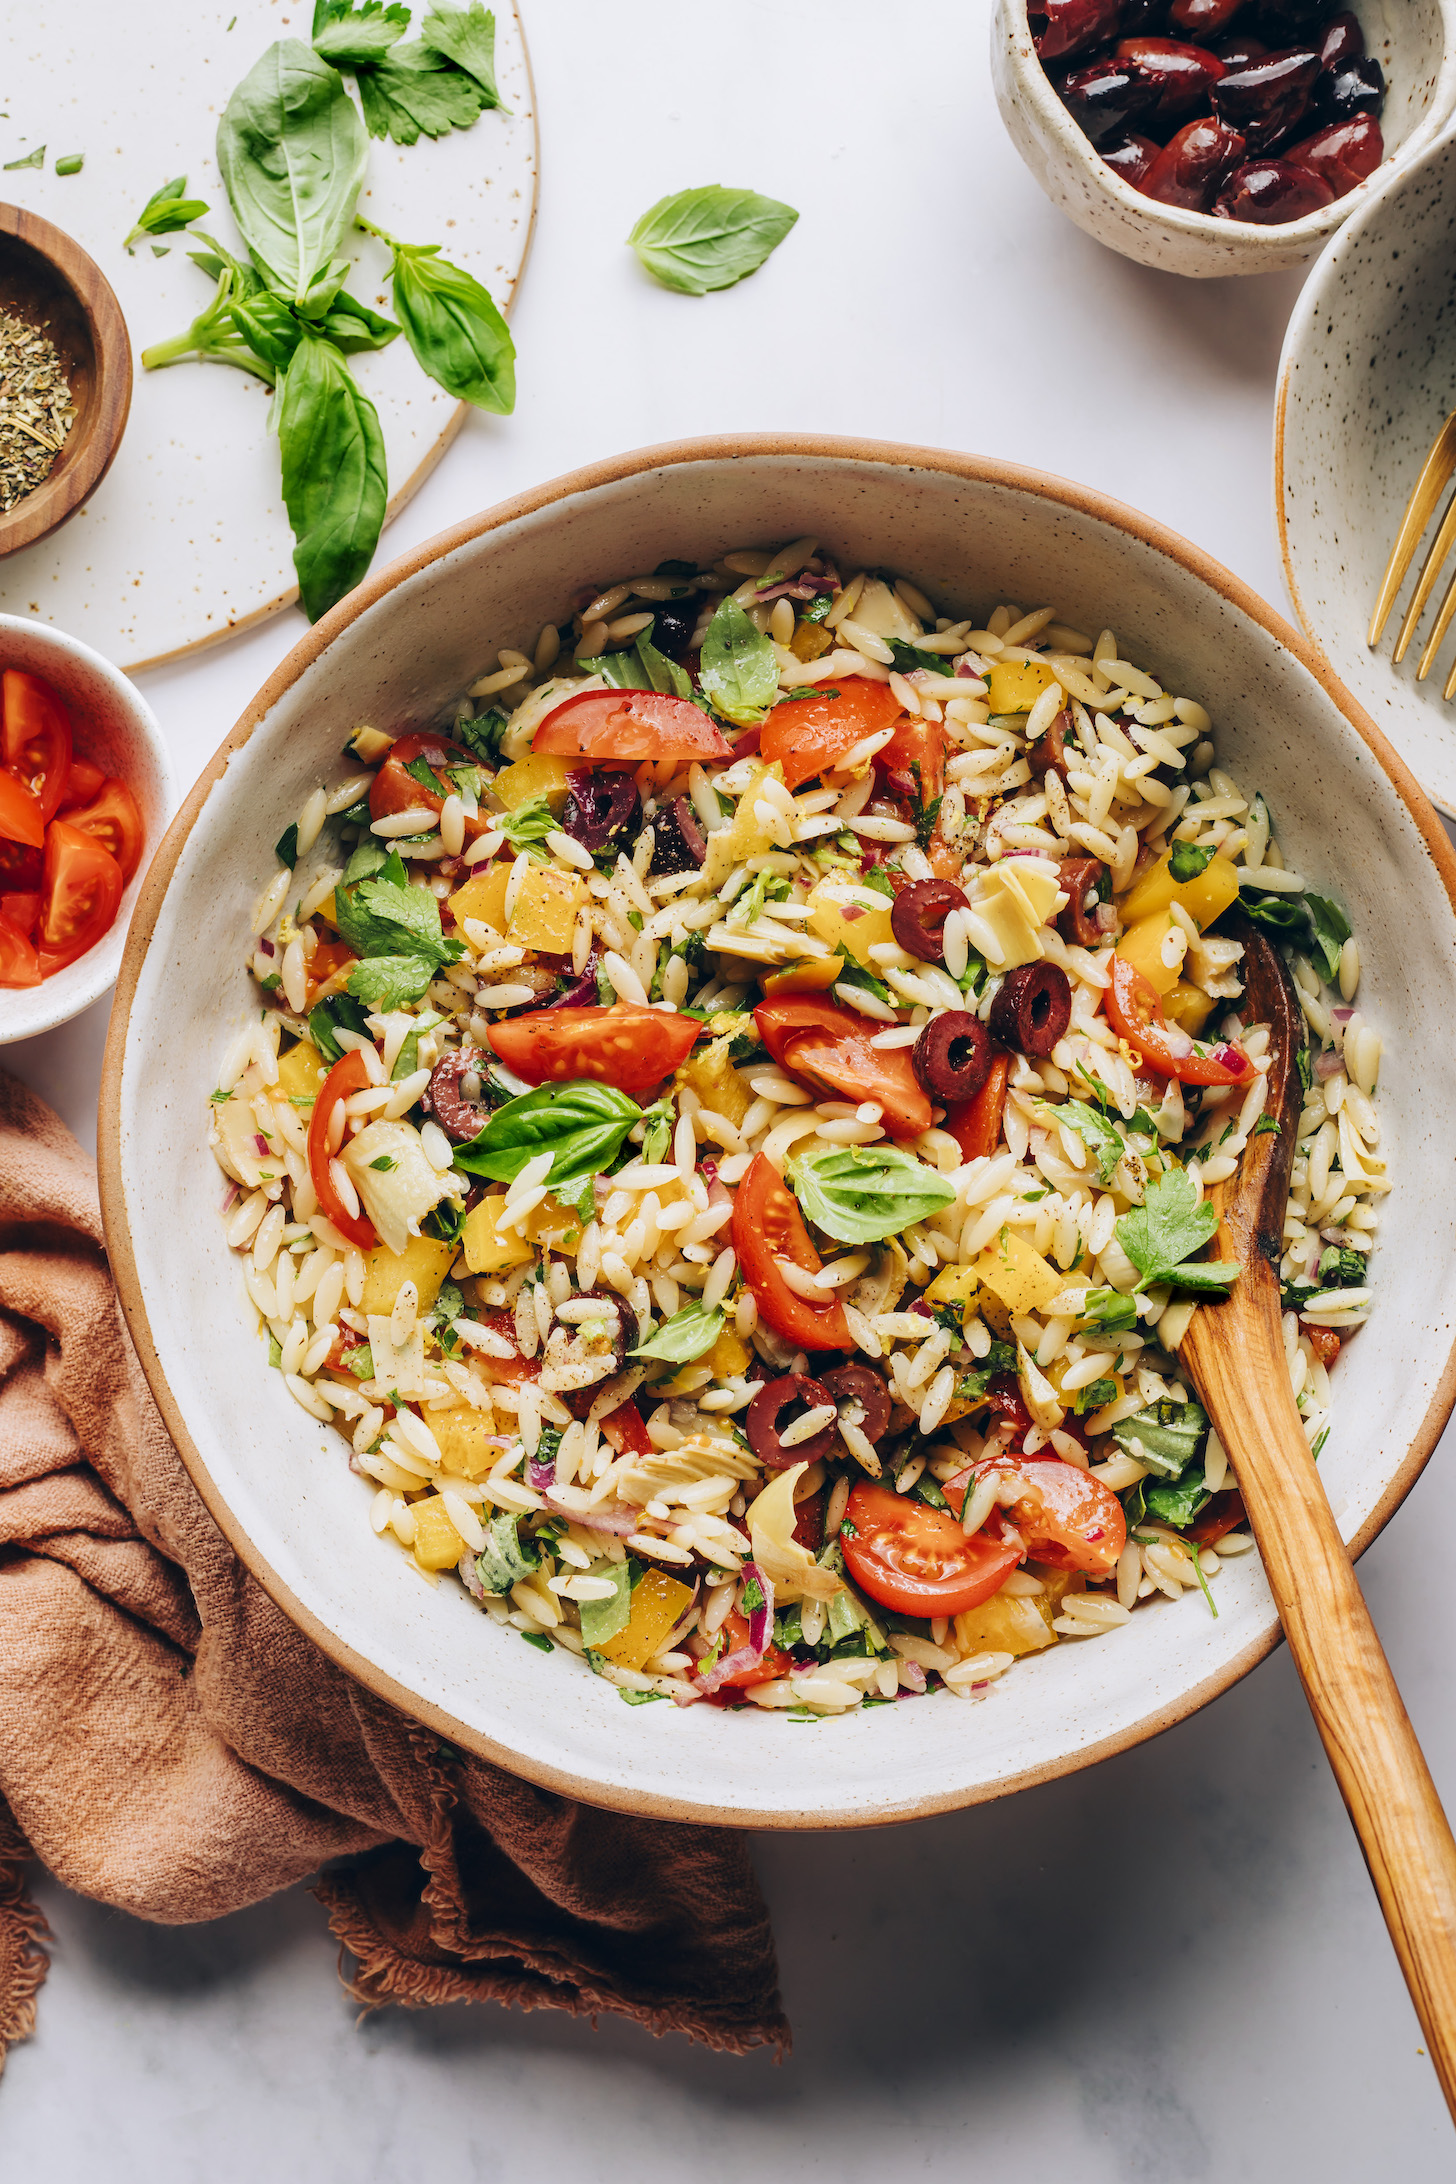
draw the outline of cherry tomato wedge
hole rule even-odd
[[[852,1578],[871,1599],[894,1612],[917,1617],[951,1616],[980,1604],[997,1591],[1022,1558],[1019,1550],[980,1533],[967,1537],[955,1516],[876,1483],[860,1480],[851,1491],[840,1536],[845,1562]]]
[[[744,1689],[775,1680],[790,1673],[796,1665],[788,1652],[771,1642],[760,1661],[751,1667],[742,1668],[724,1677],[718,1686],[719,1690]],[[718,1657],[722,1660],[750,1643],[748,1621],[735,1609],[729,1609],[721,1628],[721,1650]]]
[[[836,686],[834,694],[783,701],[771,709],[760,733],[759,754],[766,762],[778,762],[783,766],[785,784],[791,791],[830,768],[864,738],[888,728],[901,717],[903,709],[886,684],[860,677],[849,677]]]
[[[931,1126],[932,1106],[915,1076],[908,1049],[879,1050],[870,1044],[878,1025],[849,1010],[806,996],[787,995],[760,1003],[754,1013],[759,1034],[775,1061],[827,1097],[877,1103],[883,1108],[885,1129],[891,1137],[914,1137]]]
[[[796,1201],[776,1168],[761,1154],[755,1157],[737,1190],[731,1226],[732,1241],[742,1275],[752,1289],[761,1317],[774,1332],[804,1350],[854,1349],[842,1305],[836,1298],[817,1304],[790,1289],[775,1261],[781,1258],[805,1272],[817,1272],[822,1264],[808,1235]]]
[[[882,774],[908,776],[913,789],[918,773],[919,801],[922,806],[932,804],[944,791],[945,732],[939,724],[907,716],[901,722],[891,740],[876,756],[875,765]]]
[[[394,742],[372,784],[369,797],[371,818],[376,820],[403,811],[426,810],[437,815],[454,786],[443,769],[453,766],[477,768],[478,762],[470,752],[438,733],[419,733],[403,737]],[[465,820],[465,837],[471,841],[491,827],[490,818],[467,814]],[[406,770],[413,764],[419,768],[420,779]]]
[[[1246,1521],[1246,1509],[1238,1489],[1230,1489],[1216,1494],[1198,1521],[1189,1527],[1186,1536],[1200,1546],[1212,1545]]]
[[[9,841],[0,836],[0,892],[39,892],[43,885],[44,849]]]
[[[7,841],[37,849],[44,848],[45,820],[40,797],[9,772],[0,772],[0,833]]]
[[[39,892],[9,892],[0,894],[0,912],[6,916],[28,936],[32,938],[39,919],[43,898]]]
[[[702,708],[688,700],[653,691],[586,691],[563,701],[537,728],[532,743],[533,752],[588,758],[601,762],[635,765],[644,761],[726,759],[733,749]]]
[[[59,809],[63,814],[74,808],[80,808],[94,801],[100,793],[107,778],[104,768],[76,755],[73,749],[68,777]]]
[[[37,951],[27,934],[16,921],[0,909],[0,987],[15,988],[39,986],[42,977]]]
[[[979,1093],[971,1100],[953,1105],[947,1111],[942,1127],[956,1139],[966,1161],[994,1154],[1000,1142],[1009,1078],[1010,1056],[998,1050],[993,1056],[989,1073]]]
[[[1004,1514],[1022,1539],[1028,1556],[1056,1568],[1076,1570],[1100,1579],[1111,1575],[1126,1543],[1126,1522],[1121,1503],[1111,1489],[1078,1466],[1053,1456],[991,1459],[991,1467],[1016,1481],[1019,1496]],[[1001,1519],[993,1515],[986,1529],[999,1526]],[[977,1466],[977,1475],[988,1466]]]
[[[46,975],[67,965],[91,948],[110,929],[120,903],[123,884],[120,868],[106,849],[91,837],[57,818],[47,827],[44,863],[42,911],[37,936],[41,970]]]
[[[121,869],[124,883],[130,880],[141,859],[144,845],[144,831],[141,813],[132,793],[123,780],[113,777],[105,780],[100,793],[91,803],[68,814],[68,824],[96,839],[116,860]]]
[[[5,670],[0,688],[0,750],[5,768],[40,798],[44,820],[49,823],[61,805],[71,764],[72,735],[69,717],[63,704],[46,682],[19,670]]]
[[[509,1069],[529,1083],[566,1082],[584,1078],[611,1084],[635,1097],[659,1083],[685,1061],[698,1035],[697,1019],[633,1004],[618,1003],[612,1007],[561,1007],[545,1009],[492,1024],[487,1034],[492,1048]]]
[[[635,1404],[628,1401],[606,1416],[601,1423],[601,1433],[619,1454],[652,1455],[655,1449],[640,1413]]]
[[[1208,1055],[1198,1055],[1188,1035],[1166,1024],[1157,992],[1136,967],[1114,954],[1111,966],[1111,985],[1104,1002],[1107,1019],[1120,1036],[1139,1051],[1146,1066],[1163,1077],[1175,1077],[1182,1085],[1221,1086],[1251,1083],[1255,1073],[1252,1063],[1239,1048],[1223,1042]]]
[[[351,1049],[331,1068],[316,1096],[308,1136],[308,1154],[310,1174],[321,1210],[349,1241],[366,1252],[378,1241],[372,1224],[363,1213],[350,1214],[335,1184],[331,1169],[330,1126],[337,1108],[352,1094],[366,1089],[372,1083],[359,1051]]]
[[[330,994],[343,990],[348,970],[359,960],[354,951],[341,941],[320,941],[307,965],[306,1006],[311,1010],[326,992]]]

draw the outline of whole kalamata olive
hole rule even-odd
[[[1165,28],[1168,11],[1168,0],[1124,0],[1118,20],[1118,34],[1124,37],[1161,34]]]
[[[1071,987],[1065,972],[1045,960],[1012,969],[1006,976],[992,1004],[989,1017],[990,1031],[1005,1045],[1033,1058],[1048,1058],[1069,1027],[1071,1012]]]
[[[1212,49],[1224,63],[1226,69],[1230,72],[1241,69],[1267,54],[1268,48],[1257,38],[1236,33],[1228,38],[1217,42]]]
[[[768,1383],[751,1399],[746,1418],[746,1430],[752,1453],[769,1468],[781,1470],[801,1462],[811,1463],[829,1457],[835,1442],[835,1425],[830,1421],[809,1439],[784,1448],[780,1438],[779,1419],[792,1403],[798,1416],[823,1405],[833,1405],[833,1399],[822,1382],[803,1374],[787,1374]]]
[[[952,1104],[975,1099],[989,1075],[994,1050],[989,1032],[976,1015],[965,1011],[947,1010],[926,1024],[912,1050],[911,1060],[917,1080],[929,1097]]]
[[[648,869],[650,877],[662,877],[701,867],[706,857],[706,841],[696,815],[685,798],[679,797],[659,809],[653,816],[653,847]]]
[[[1322,175],[1284,160],[1266,158],[1246,163],[1237,169],[1215,202],[1214,210],[1220,217],[1253,224],[1286,224],[1334,202],[1335,190]]]
[[[1059,94],[1073,119],[1095,147],[1124,133],[1129,123],[1149,115],[1158,106],[1161,94],[1157,84],[1143,77],[1138,70],[1113,60],[1103,59],[1068,73],[1059,86]]]
[[[1048,772],[1055,772],[1065,781],[1068,767],[1065,751],[1065,740],[1068,733],[1074,733],[1074,722],[1070,712],[1064,709],[1056,715],[1046,731],[1029,746],[1027,753],[1028,764],[1034,776],[1044,778]]]
[[[940,879],[913,882],[895,897],[891,913],[891,924],[894,938],[905,951],[929,963],[944,963],[943,927],[951,910],[969,908],[968,898],[958,886]]]
[[[629,1342],[628,1323],[629,1308],[619,1296],[599,1290],[587,1290],[568,1300],[574,1307],[590,1300],[602,1306],[601,1320],[554,1321],[548,1336],[544,1361],[556,1377],[577,1367],[592,1366],[592,1377],[584,1384],[555,1391],[574,1417],[583,1420],[608,1380],[626,1369]],[[635,1340],[635,1314],[630,1322]]]
[[[676,660],[687,650],[698,616],[699,603],[696,595],[682,600],[672,599],[652,604],[654,620],[649,640],[659,652]]]
[[[1040,0],[1029,11],[1029,22],[1038,56],[1044,63],[1069,57],[1113,36],[1118,27],[1121,0]]]
[[[1351,11],[1343,11],[1331,17],[1317,37],[1322,71],[1331,71],[1346,61],[1363,56],[1366,50],[1363,30],[1356,16]]]
[[[1168,205],[1204,212],[1211,210],[1219,190],[1242,159],[1245,151],[1244,137],[1214,118],[1187,123],[1166,145],[1139,186],[1149,196]]]
[[[1139,187],[1157,159],[1159,146],[1149,138],[1131,133],[1121,139],[1101,146],[1101,155],[1105,163],[1132,187]]]
[[[1088,857],[1063,859],[1060,868],[1060,885],[1070,899],[1058,918],[1058,929],[1064,939],[1075,945],[1094,949],[1103,945],[1106,937],[1096,917],[1096,903],[1089,910],[1088,903],[1109,870],[1101,861]]]
[[[641,808],[641,797],[630,772],[573,773],[562,817],[562,831],[594,854],[636,830],[636,821]]]
[[[1259,35],[1274,43],[1287,45],[1314,32],[1328,12],[1330,0],[1261,0],[1257,11]]]
[[[1223,34],[1246,0],[1173,0],[1168,14],[1170,28],[1176,36],[1195,42],[1206,43]]]
[[[1224,64],[1205,47],[1178,40],[1155,37],[1120,39],[1114,49],[1114,61],[1132,69],[1139,78],[1157,87],[1157,102],[1149,111],[1149,125],[1155,133],[1170,129],[1206,106],[1211,91],[1224,74]]]
[[[820,1384],[837,1407],[853,1406],[860,1414],[850,1420],[873,1446],[877,1444],[888,1428],[891,1415],[891,1402],[884,1380],[867,1366],[857,1363],[848,1363],[835,1367],[823,1374]]]
[[[1349,120],[1332,123],[1284,152],[1285,162],[1305,168],[1328,183],[1337,199],[1356,187],[1380,165],[1384,157],[1383,136],[1378,122],[1371,116],[1362,114]]]
[[[1377,119],[1383,111],[1386,97],[1386,82],[1379,63],[1371,56],[1360,55],[1342,61],[1321,77],[1316,88],[1313,110],[1329,122],[1350,120],[1361,114]]]
[[[480,1075],[489,1065],[491,1055],[479,1049],[465,1048],[445,1056],[434,1069],[419,1102],[423,1111],[434,1119],[447,1138],[454,1144],[463,1144],[475,1138],[488,1120],[490,1109],[481,1097]],[[473,1090],[469,1096],[462,1088],[463,1081],[474,1078]]]
[[[1247,152],[1251,157],[1271,150],[1295,128],[1308,112],[1320,70],[1319,53],[1304,46],[1271,52],[1242,69],[1229,71],[1212,89],[1211,102],[1216,117],[1245,137]]]

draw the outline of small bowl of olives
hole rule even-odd
[[[1199,278],[1288,269],[1307,262],[1367,193],[1373,176],[1382,181],[1437,139],[1456,109],[1456,0],[1403,0],[1394,10],[1369,0],[1348,8],[1333,0],[996,0],[991,62],[998,104],[1012,138],[1049,198],[1094,238],[1143,264]]]

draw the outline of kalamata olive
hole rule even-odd
[[[1224,63],[1226,70],[1231,72],[1246,67],[1255,60],[1265,56],[1268,49],[1259,39],[1239,33],[1217,42],[1212,49]]]
[[[599,771],[573,774],[562,817],[562,831],[594,854],[636,830],[635,823],[641,808],[641,798],[631,773]]]
[[[746,1418],[746,1430],[752,1453],[769,1468],[781,1470],[801,1462],[824,1461],[832,1452],[835,1440],[835,1423],[829,1422],[810,1438],[785,1447],[780,1438],[780,1417],[793,1404],[796,1417],[834,1401],[823,1383],[804,1374],[787,1374],[768,1383],[751,1399]]]
[[[1118,35],[1124,37],[1161,34],[1165,28],[1168,11],[1168,0],[1124,0],[1118,23]]]
[[[1270,151],[1300,123],[1308,111],[1320,70],[1318,52],[1304,46],[1271,52],[1243,69],[1230,71],[1212,88],[1211,100],[1215,116],[1244,136],[1249,157]]]
[[[942,878],[913,882],[895,897],[891,912],[892,934],[901,947],[924,962],[944,963],[943,929],[946,917],[952,910],[969,908],[968,898],[958,886]]]
[[[445,1056],[434,1069],[419,1102],[423,1111],[434,1119],[447,1138],[454,1144],[463,1144],[475,1138],[488,1120],[490,1109],[481,1096],[479,1079],[482,1072],[489,1067],[491,1056],[481,1049],[465,1048]],[[470,1097],[462,1088],[465,1079],[474,1077],[475,1081]]]
[[[1065,972],[1045,960],[1012,969],[1006,976],[992,1004],[988,1028],[1006,1046],[1033,1058],[1047,1059],[1066,1032],[1071,1018],[1071,987]]]
[[[1304,167],[1327,182],[1337,199],[1352,190],[1380,165],[1384,157],[1383,135],[1378,122],[1371,116],[1361,114],[1349,120],[1333,123],[1288,149],[1283,156],[1287,163]]]
[[[1221,35],[1228,28],[1246,0],[1172,0],[1169,16],[1169,26],[1174,35],[1194,42],[1207,43]]]
[[[1283,160],[1266,158],[1245,163],[1235,171],[1213,207],[1220,217],[1253,224],[1285,224],[1322,208],[1333,201],[1336,193],[1328,180],[1310,170]]]
[[[947,1010],[926,1024],[912,1050],[912,1063],[917,1080],[930,1097],[950,1104],[974,1099],[989,1075],[994,1051],[990,1035],[977,1016],[966,1011]]]
[[[1075,732],[1073,719],[1069,710],[1063,709],[1055,717],[1045,732],[1028,748],[1027,757],[1032,774],[1042,779],[1050,772],[1056,772],[1065,782],[1068,766],[1065,751],[1065,740],[1067,735]]]
[[[1312,35],[1329,12],[1329,0],[1260,0],[1257,26],[1262,37],[1276,44],[1288,45],[1296,39]]]
[[[1165,204],[1203,212],[1211,210],[1218,192],[1245,154],[1244,137],[1218,120],[1209,118],[1188,123],[1171,138],[1140,185],[1144,193]]]
[[[653,848],[648,870],[651,877],[662,877],[701,867],[706,855],[706,841],[696,816],[685,798],[679,797],[659,809],[653,816]]]
[[[1370,56],[1355,56],[1340,63],[1321,77],[1316,88],[1314,110],[1322,118],[1330,122],[1352,120],[1359,114],[1378,118],[1383,111],[1386,95],[1386,82],[1378,61]]]
[[[1058,91],[1069,113],[1094,146],[1124,134],[1129,123],[1151,115],[1161,96],[1158,85],[1134,68],[1113,60],[1103,59],[1068,73]]]
[[[574,1418],[585,1419],[606,1381],[626,1369],[630,1339],[635,1341],[636,1323],[623,1299],[609,1292],[588,1289],[568,1300],[574,1307],[590,1300],[602,1306],[601,1320],[555,1321],[549,1331],[544,1361],[554,1374],[569,1373],[574,1366],[594,1366],[593,1377],[584,1385],[555,1390]]]
[[[1366,50],[1363,30],[1356,16],[1351,11],[1343,11],[1332,16],[1314,42],[1318,42],[1322,71],[1329,72],[1350,59],[1362,57]]]
[[[1133,187],[1140,187],[1158,156],[1159,146],[1150,138],[1130,133],[1123,138],[1101,147],[1101,157],[1122,179]]]
[[[672,599],[651,605],[654,618],[650,641],[658,651],[676,660],[686,651],[698,618],[699,600],[695,595],[684,599]]]
[[[1063,938],[1072,944],[1094,949],[1104,945],[1106,938],[1096,917],[1097,890],[1109,870],[1100,860],[1087,857],[1063,859],[1060,868],[1060,885],[1070,899],[1058,918],[1058,928]]]
[[[1029,10],[1029,23],[1038,57],[1044,62],[1067,58],[1112,37],[1118,28],[1120,0],[1041,0]]]
[[[823,1373],[820,1384],[836,1406],[855,1405],[860,1415],[850,1420],[872,1445],[876,1445],[888,1428],[891,1415],[891,1402],[884,1380],[867,1366],[857,1363],[846,1363]]]
[[[1132,69],[1137,77],[1157,87],[1157,101],[1148,114],[1150,126],[1156,134],[1171,129],[1200,110],[1205,110],[1210,93],[1224,74],[1224,65],[1208,48],[1173,39],[1156,37],[1120,39],[1114,49],[1114,61]]]
[[[561,992],[544,1004],[548,1008],[587,1007],[596,1005],[598,996],[597,974],[600,958],[597,948],[593,944],[580,977],[568,980]],[[567,973],[564,969],[559,975],[566,977]]]

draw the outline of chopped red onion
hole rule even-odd
[[[1118,912],[1112,903],[1098,902],[1094,914],[1094,920],[1100,932],[1110,934],[1115,930],[1118,923]]]
[[[266,1138],[260,1133],[254,1133],[255,1146],[259,1155],[263,1157],[270,1157],[272,1149]]]
[[[733,1676],[761,1665],[772,1635],[774,1603],[774,1589],[772,1583],[754,1562],[743,1565],[743,1579],[757,1584],[761,1596],[760,1604],[748,1613],[748,1642],[720,1659],[705,1675],[695,1679],[697,1688],[689,1693],[675,1694],[679,1704],[688,1705],[715,1692]]]
[[[553,1513],[587,1529],[624,1537],[637,1530],[640,1519],[636,1511],[626,1512],[611,1511],[601,1508],[582,1510],[569,1507],[555,1499],[547,1492],[545,1496],[546,1505]]]
[[[927,1687],[926,1673],[922,1665],[911,1660],[902,1660],[897,1663],[900,1681],[902,1686],[916,1692],[924,1692]]]
[[[265,937],[259,939],[258,946],[259,952],[271,958],[276,952],[274,943]]]
[[[535,1491],[546,1493],[555,1483],[555,1457],[543,1461],[536,1453],[527,1456],[525,1472],[526,1484]]]
[[[476,1571],[474,1556],[468,1552],[461,1557],[457,1567],[458,1573],[472,1597],[483,1603],[486,1596],[484,1587]]]
[[[225,1215],[237,1201],[240,1196],[239,1185],[235,1182],[230,1182],[221,1204],[220,1212]]]
[[[1222,1042],[1214,1047],[1212,1058],[1221,1065],[1235,1072],[1240,1082],[1250,1082],[1255,1073],[1248,1057],[1240,1047],[1226,1042]],[[1171,1044],[1171,1026],[1169,1035]]]
[[[1331,1015],[1334,1020],[1342,1024],[1347,1024],[1355,1012],[1351,1007],[1338,1007],[1331,1010]]]
[[[1320,1053],[1314,1064],[1314,1076],[1321,1081],[1325,1081],[1339,1072],[1342,1066],[1341,1057],[1331,1048]]]

